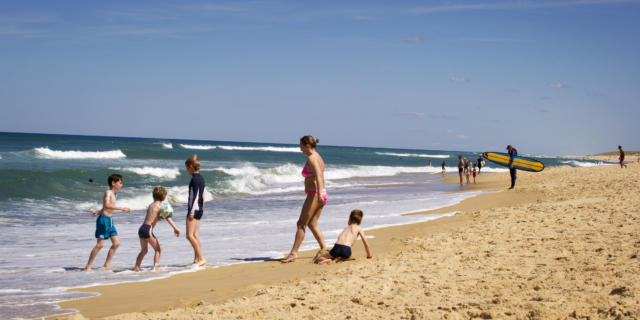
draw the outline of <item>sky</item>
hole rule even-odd
[[[521,153],[547,155],[583,155],[616,150],[619,144],[627,150],[640,150],[640,0],[442,1],[24,1],[0,1],[0,131],[281,143],[297,143],[302,135],[311,134],[327,145],[473,151],[503,151],[506,144],[513,144]]]

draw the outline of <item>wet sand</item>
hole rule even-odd
[[[589,168],[553,167],[538,173],[518,172],[517,189],[505,191],[509,184],[508,173],[480,174],[477,185],[463,186],[461,191],[476,190],[499,191],[467,199],[454,206],[421,213],[428,214],[457,211],[457,215],[428,222],[368,231],[374,259],[366,259],[361,241],[354,245],[354,260],[320,267],[310,262],[315,252],[304,252],[296,262],[289,264],[272,261],[215,268],[153,281],[86,288],[79,291],[101,292],[100,296],[61,303],[62,308],[76,308],[81,312],[65,318],[79,319],[111,316],[115,319],[151,319],[268,318],[273,319],[312,318],[333,319],[357,318],[412,319],[527,318],[534,319],[586,317],[597,318],[640,318],[639,284],[640,217],[640,166],[634,163],[624,170],[616,166],[601,166]],[[458,177],[444,179],[457,184]],[[366,211],[363,224],[366,229]]]

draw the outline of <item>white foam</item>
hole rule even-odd
[[[404,153],[400,153],[380,152],[376,152],[376,154],[380,155],[384,155],[402,157],[412,157],[433,158],[440,158],[444,159],[450,157],[450,155],[440,155],[422,154]]]
[[[39,148],[32,149],[35,151],[37,158],[52,159],[113,159],[126,158],[126,156],[121,150],[103,151],[68,151],[52,150],[47,147]]]
[[[295,147],[277,147],[273,146],[257,147],[232,146],[230,146],[218,145],[217,147],[224,150],[230,150],[253,151],[257,151],[280,152],[290,152],[297,153],[301,152],[299,148]]]
[[[379,166],[351,166],[349,167],[332,168],[330,167],[325,169],[325,179],[342,179],[358,177],[373,177],[392,176],[403,173],[423,173],[428,172],[428,169],[434,170],[434,167],[429,168],[425,167],[401,167]]]
[[[170,204],[174,205],[184,205],[188,203],[188,186],[176,186],[167,188],[167,200]],[[209,188],[205,188],[204,197],[204,201],[207,202],[214,200],[213,194]],[[144,208],[145,208],[151,202],[147,202]],[[149,193],[149,197],[151,197],[151,193]]]
[[[206,145],[195,145],[179,144],[179,146],[185,149],[189,149],[204,150],[210,150],[218,148],[216,146]]]
[[[0,289],[0,294],[13,293],[23,292],[25,290],[19,289]]]
[[[147,175],[156,177],[168,180],[172,180],[176,178],[181,174],[178,168],[166,168],[148,167],[146,166],[141,168],[137,167],[113,168],[109,168],[113,170],[118,170],[131,172],[135,173],[139,175]]]
[[[297,165],[290,163],[272,168],[259,168],[250,163],[245,163],[241,166],[235,167],[218,167],[211,169],[202,169],[202,171],[219,171],[234,177],[227,181],[223,192],[260,195],[258,194],[264,194],[277,193],[300,190],[303,179],[300,173],[301,165]],[[360,177],[377,177],[392,176],[404,173],[441,173],[441,167],[401,167],[379,166],[355,166],[337,167],[328,166],[324,172],[325,182],[329,187],[348,187],[352,184],[338,183],[336,180],[346,179]],[[506,171],[502,169],[490,169],[487,171]],[[447,168],[448,171],[457,170],[454,168]]]
[[[168,149],[173,149],[173,145],[170,143],[162,143],[162,147]]]
[[[577,167],[591,167],[601,165],[605,164],[604,163],[592,162],[586,162],[574,160],[570,160],[568,161],[561,161],[561,163],[569,164],[569,165]]]

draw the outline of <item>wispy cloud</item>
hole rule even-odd
[[[465,42],[489,43],[498,43],[517,42],[524,42],[521,40],[517,39],[503,38],[481,37],[460,37],[455,39],[456,41]]]
[[[567,88],[567,85],[562,83],[557,82],[555,83],[551,83],[550,82],[549,87],[554,88],[560,89]]]
[[[27,38],[42,37],[47,33],[46,28],[60,20],[57,15],[49,14],[18,14],[12,15],[0,14],[0,36]]]
[[[104,18],[110,21],[121,21],[144,22],[157,22],[171,20],[175,20],[175,17],[168,12],[168,10],[152,9],[134,9],[125,11],[121,10],[104,10],[97,13]]]
[[[470,80],[467,78],[466,77],[452,76],[451,78],[450,76],[450,81],[454,82],[459,83],[469,82]]]
[[[593,91],[591,91],[587,93],[587,96],[592,97],[601,97],[606,96],[602,93]]]
[[[465,11],[492,10],[536,9],[541,8],[569,7],[595,5],[605,5],[631,3],[640,3],[638,0],[567,0],[565,1],[518,1],[482,3],[450,4],[413,8],[411,12],[419,14],[440,13],[444,12]]]
[[[398,115],[406,117],[415,118],[424,118],[425,116],[425,114],[421,112],[402,112],[404,113],[399,113]]]
[[[195,33],[211,31],[207,28],[185,27],[149,27],[139,26],[120,25],[116,26],[111,26],[103,29],[101,33],[104,36],[116,36],[149,37],[172,38],[184,38],[186,35]]]
[[[448,129],[447,132],[447,134],[452,135],[458,138],[458,139],[465,140],[469,138],[468,136],[460,133],[455,130],[451,129]]]
[[[399,113],[398,115],[406,117],[421,119],[424,118],[430,119],[447,120],[457,120],[460,118],[459,117],[455,115],[443,114],[427,114],[423,112],[402,112],[404,113]]]
[[[403,41],[408,42],[421,42],[429,40],[431,40],[431,38],[427,37],[405,37],[403,40]]]
[[[551,111],[545,108],[541,107],[537,106],[539,107],[533,107],[534,111],[541,113],[548,113]]]
[[[59,19],[57,15],[47,14],[41,15],[10,15],[12,16],[5,15],[0,15],[0,23],[26,24],[33,24],[48,23],[57,22]]]

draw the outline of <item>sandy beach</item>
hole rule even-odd
[[[585,168],[551,167],[540,173],[518,172],[517,189],[508,191],[509,173],[481,174],[477,185],[461,187],[461,191],[474,190],[496,191],[465,200],[457,205],[419,214],[429,214],[457,211],[457,215],[428,222],[368,231],[374,259],[366,259],[361,241],[354,246],[354,260],[325,266],[311,264],[312,252],[304,252],[296,262],[287,264],[271,261],[230,266],[179,275],[159,280],[86,288],[80,291],[100,292],[100,296],[61,303],[61,308],[76,308],[80,312],[63,318],[164,319],[256,318],[277,319],[463,319],[478,318],[489,319],[610,318],[631,319],[640,317],[639,279],[640,221],[640,165],[632,162],[626,170],[614,165]],[[457,177],[445,178],[446,182],[457,183]],[[366,211],[362,225],[366,230]],[[336,239],[326,239],[329,245]]]

